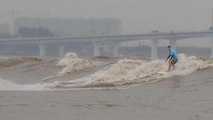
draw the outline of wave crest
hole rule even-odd
[[[67,53],[64,58],[59,61],[56,65],[59,66],[65,66],[59,73],[59,75],[63,75],[72,73],[73,72],[79,71],[89,67],[92,67],[94,64],[90,61],[86,59],[84,59],[80,57],[75,53]]]

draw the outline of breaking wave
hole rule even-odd
[[[200,69],[203,69],[208,67],[212,67],[213,63],[212,59],[204,59],[193,56],[189,56],[189,57],[183,54],[179,54],[179,61],[176,66],[176,69],[171,72],[165,75],[162,75],[157,72],[162,71],[167,71],[168,67],[168,63],[162,60],[151,60],[129,59],[123,59],[114,64],[83,78],[67,81],[56,81],[53,85],[57,88],[77,88],[108,87],[112,87],[125,86],[132,85],[145,82],[149,82],[158,80],[179,75],[180,76],[188,75],[189,74]]]
[[[67,53],[63,59],[59,61],[56,65],[59,66],[64,66],[64,67],[59,73],[59,75],[63,75],[73,73],[71,72],[76,72],[82,70],[86,68],[91,67],[94,65],[93,62],[90,61],[86,59],[84,59],[80,57],[75,53]]]

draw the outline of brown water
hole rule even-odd
[[[143,84],[132,88],[119,90],[94,90],[84,91],[86,90],[78,91],[45,91],[36,92],[28,91],[10,91],[12,92],[4,91],[0,91],[0,115],[2,120],[71,120],[69,119],[78,120],[113,120],[111,119],[120,120],[127,120],[132,119],[136,120],[140,119],[149,120],[209,120],[213,119],[213,97],[211,94],[213,91],[213,74],[212,76],[213,69],[206,70],[197,72],[185,77],[177,77],[170,79],[166,79],[157,83]]]
[[[99,71],[120,70],[117,74],[119,74],[131,69],[128,65],[135,65],[135,63],[139,64],[139,70],[130,74],[136,73],[141,70],[140,62],[132,60],[125,61],[117,64],[118,59],[93,59],[92,61],[104,62],[106,64],[95,65],[92,67],[86,67],[81,70],[61,76],[57,74],[65,67],[55,65],[58,61],[56,60],[31,57],[21,57],[17,58],[2,58],[0,62],[0,75],[2,80],[0,80],[0,120],[101,120],[140,120],[211,120],[213,117],[213,97],[211,94],[213,91],[213,71],[212,67],[194,71],[190,74],[182,74],[182,72],[176,71],[177,74],[172,73],[170,77],[164,78],[161,76],[157,76],[161,79],[144,82],[139,82],[136,84],[130,83],[128,88],[125,84],[125,89],[120,89],[120,87],[104,87],[104,89],[92,89],[94,88],[80,90],[78,89],[70,89],[70,85],[66,88],[54,88],[54,85],[58,83],[63,84],[71,84],[70,80],[84,77]],[[196,60],[195,65],[193,62],[192,66],[199,65],[203,67],[204,64]],[[53,76],[53,79],[44,82],[43,79],[49,76]],[[152,62],[150,66],[157,64],[162,62]],[[203,60],[206,64],[211,62],[211,60]],[[125,63],[125,68],[124,70],[123,63]],[[182,65],[186,65],[181,63],[179,67]],[[188,70],[183,69],[188,73]],[[131,70],[126,73],[132,72]]]

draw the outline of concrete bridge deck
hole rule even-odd
[[[64,47],[61,43],[65,42],[78,41],[88,41],[93,42],[94,48],[94,56],[99,56],[101,55],[100,50],[102,47],[111,45],[112,47],[113,56],[117,56],[118,54],[119,44],[123,42],[129,41],[142,40],[152,40],[152,50],[151,57],[154,59],[158,57],[157,53],[158,41],[159,40],[168,40],[170,41],[170,45],[175,49],[176,49],[176,40],[181,40],[193,38],[209,37],[213,38],[213,30],[208,30],[208,31],[188,32],[169,32],[165,33],[155,32],[144,34],[138,34],[120,35],[94,36],[74,37],[67,36],[63,37],[44,37],[28,38],[24,38],[4,39],[0,39],[0,44],[35,44],[39,45],[40,52],[40,56],[45,56],[46,46],[47,44],[52,43],[59,43],[59,56],[63,56],[64,54]],[[212,57],[213,55],[213,42],[212,44]]]

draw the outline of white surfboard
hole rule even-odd
[[[160,71],[159,70],[158,74],[163,75],[169,74],[167,73],[169,72]]]

